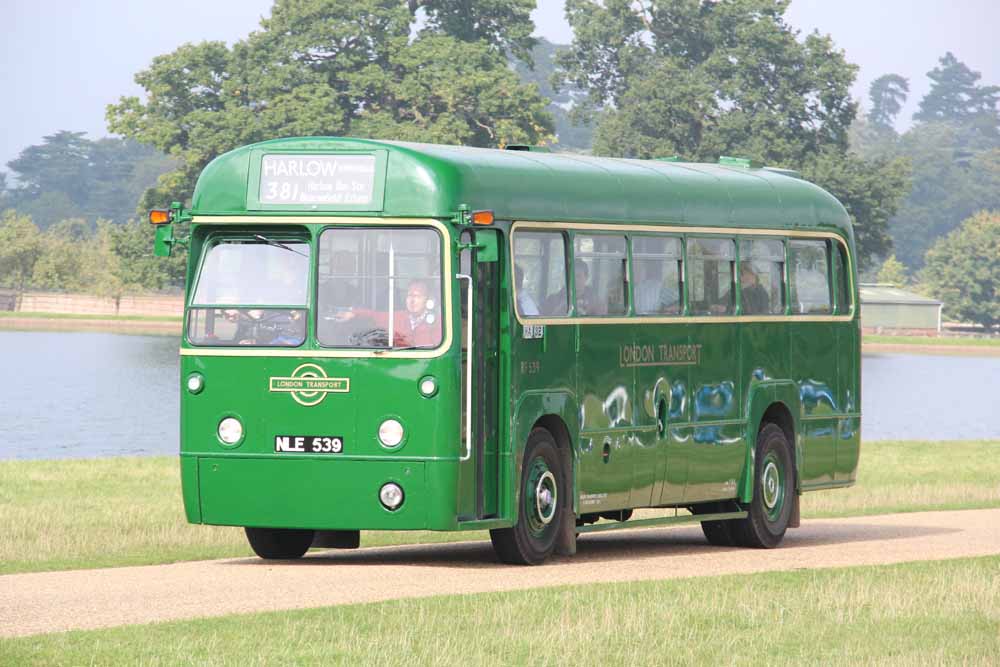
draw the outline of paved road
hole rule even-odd
[[[1000,509],[934,512],[806,521],[800,529],[789,531],[781,548],[770,551],[709,547],[697,527],[631,530],[582,537],[576,557],[555,559],[539,568],[498,565],[488,542],[477,542],[313,552],[301,561],[276,563],[243,558],[162,565],[0,576],[0,636],[19,636],[76,629],[87,629],[246,612],[303,608],[401,598],[511,590],[582,583],[647,580],[956,558],[1000,553]]]

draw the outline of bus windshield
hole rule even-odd
[[[302,241],[276,240],[256,234],[252,239],[227,239],[214,243],[206,251],[188,317],[188,339],[195,345],[297,346],[304,343],[310,257],[310,246]]]
[[[387,349],[438,347],[442,339],[441,238],[435,230],[424,228],[330,228],[320,236],[318,261],[317,336],[320,345],[336,347]]]

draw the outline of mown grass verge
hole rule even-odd
[[[154,316],[132,315],[114,315],[92,314],[33,312],[7,311],[0,311],[0,318],[50,319],[69,320],[131,321],[167,322],[176,323],[181,323],[184,319],[179,316]]]
[[[251,555],[241,529],[188,525],[181,506],[178,462],[173,456],[41,461],[0,461],[0,574],[22,572],[148,564]],[[863,444],[859,482],[852,488],[803,495],[802,517],[828,517],[942,509],[1000,508],[1000,441],[973,441],[965,442],[880,442]],[[362,538],[363,546],[486,539],[486,533],[366,532]]]
[[[227,665],[346,664],[415,665],[498,664],[534,665],[761,664],[998,664],[1000,650],[1000,557],[878,566],[552,588],[504,593],[438,597],[293,611],[263,613],[0,640],[0,663],[21,666],[58,664]]]
[[[948,336],[902,336],[869,334],[862,337],[862,343],[898,345],[976,347],[1000,347],[1000,337]]]

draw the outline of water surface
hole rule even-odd
[[[0,331],[0,459],[174,454],[178,451],[179,339],[174,336],[152,336],[103,333]],[[863,358],[863,439],[867,441],[893,439],[953,440],[958,439],[1000,438],[1000,357],[937,356],[910,354],[872,354]]]

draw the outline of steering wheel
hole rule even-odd
[[[363,347],[388,347],[388,331],[383,328],[374,328],[353,333],[349,337],[349,343],[354,346]]]

